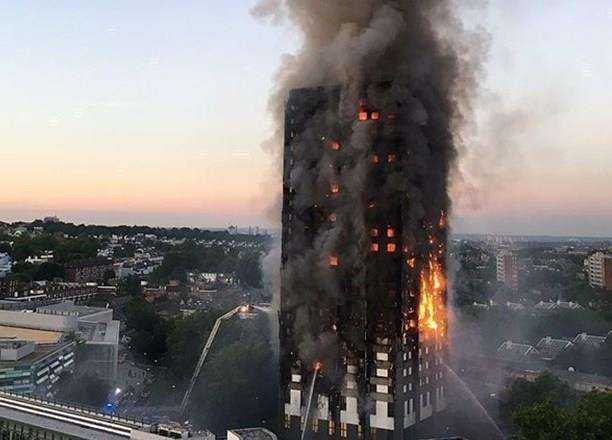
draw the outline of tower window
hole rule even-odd
[[[396,155],[394,154],[389,154],[387,157],[387,161],[390,163],[395,162],[396,160]]]
[[[395,229],[393,228],[387,228],[387,229],[386,233],[387,237],[391,238],[395,237]]]
[[[378,112],[372,112],[371,115],[371,119],[374,120],[378,120],[380,117],[380,113]]]
[[[370,236],[373,237],[378,237],[379,235],[379,230],[376,228],[372,228],[370,231]]]
[[[340,189],[339,184],[337,183],[333,183],[330,185],[330,189],[332,194],[336,194],[339,193]]]
[[[334,140],[330,140],[329,142],[328,140],[328,144],[331,149],[337,151],[341,149],[341,146],[339,142]]]
[[[368,118],[368,113],[365,111],[360,111],[358,114],[358,119],[361,121],[366,121]]]
[[[337,218],[337,214],[335,213],[331,213],[329,216],[329,221],[332,222],[336,222]]]
[[[378,252],[379,250],[379,244],[377,243],[371,243],[370,248],[371,251],[374,252]]]
[[[387,251],[388,253],[392,253],[396,251],[396,244],[394,243],[388,243],[387,246]]]
[[[332,267],[336,267],[339,265],[339,261],[337,256],[333,256],[333,255],[329,257],[329,265]]]
[[[375,164],[379,163],[379,156],[375,154],[375,155],[372,156],[372,163],[376,163]]]

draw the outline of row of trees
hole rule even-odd
[[[235,319],[224,324],[215,341],[192,397],[190,420],[201,426],[220,431],[229,426],[235,427],[258,426],[273,416],[276,403],[276,378],[273,353],[270,341],[270,331],[266,316],[254,316],[248,319]],[[202,348],[217,318],[226,312],[219,310],[202,311],[190,316],[165,321],[156,314],[153,306],[138,298],[134,298],[125,307],[127,325],[134,330],[131,343],[134,349],[150,362],[166,366],[179,385],[177,389],[183,389],[190,377],[196,364]],[[162,390],[167,405],[173,389]]]
[[[43,251],[50,250],[54,252],[54,263],[63,264],[76,260],[86,258],[91,258],[96,256],[100,243],[95,239],[91,237],[85,237],[69,239],[60,238],[50,235],[42,235],[37,237],[24,236],[15,239],[11,245],[7,242],[3,242],[3,249],[9,253],[14,261],[22,261],[31,256],[40,255]]]
[[[602,440],[609,439],[612,432],[612,394],[605,394],[595,392],[581,396],[569,388],[568,384],[547,373],[537,378],[534,383],[520,379],[514,382],[508,391],[500,408],[502,416],[511,423],[514,440],[556,440],[560,439],[575,440]]]
[[[65,234],[74,237],[109,236],[113,235],[120,236],[132,236],[138,234],[151,234],[161,238],[162,237],[173,239],[210,240],[217,239],[231,239],[233,236],[241,241],[264,242],[269,238],[266,236],[241,234],[231,235],[226,231],[212,231],[203,229],[182,227],[183,228],[166,228],[143,226],[129,226],[125,225],[115,226],[93,225],[77,224],[61,222],[46,223],[40,220],[37,220],[27,225],[30,227],[42,227],[45,232],[52,234]]]
[[[223,273],[235,273],[241,283],[249,287],[262,288],[262,277],[260,261],[260,251],[241,251],[237,249],[229,249],[219,246],[210,247],[196,244],[192,241],[187,241],[181,245],[177,246],[166,253],[162,263],[149,277],[152,284],[163,284],[172,279],[187,281],[187,272],[192,271]]]

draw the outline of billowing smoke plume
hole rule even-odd
[[[361,303],[347,299],[347,295],[363,296],[364,262],[370,239],[364,215],[371,203],[370,172],[372,160],[397,161],[377,182],[376,199],[380,212],[390,212],[393,207],[384,205],[387,200],[401,200],[408,208],[397,218],[403,237],[402,251],[409,256],[422,257],[432,252],[430,240],[432,233],[444,242],[444,217],[449,211],[448,181],[454,166],[460,141],[459,128],[470,115],[470,99],[475,89],[481,54],[478,40],[462,29],[454,2],[445,0],[264,0],[254,8],[253,14],[276,21],[288,19],[302,35],[302,45],[297,55],[283,57],[270,105],[277,124],[277,133],[270,143],[281,164],[286,105],[290,89],[309,87],[340,86],[337,108],[320,109],[310,117],[306,129],[292,138],[292,150],[296,161],[289,178],[294,195],[293,208],[297,215],[288,245],[291,257],[286,263],[283,281],[287,289],[303,294],[293,296],[294,331],[300,358],[308,363],[318,358],[333,365],[340,343],[350,351],[363,349],[363,335],[353,334],[347,325],[340,336],[328,314],[316,312]],[[325,209],[311,211],[314,205],[334,197],[333,217],[311,237],[300,228],[299,212],[331,214]],[[375,132],[376,118],[390,118],[397,136],[397,157],[373,157],[374,142],[382,136],[392,136],[392,132]],[[314,148],[330,142],[337,142],[340,148]],[[330,270],[330,258],[339,258],[339,268]],[[349,315],[358,321],[363,315],[359,309]],[[352,286],[340,285],[339,279],[352,279]],[[359,111],[367,112],[367,120],[358,120]],[[338,269],[349,277],[336,277]],[[333,128],[338,120],[340,128],[335,134]],[[377,299],[367,298],[369,304]]]

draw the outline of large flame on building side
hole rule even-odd
[[[418,327],[421,335],[426,337],[431,335],[443,337],[446,333],[446,303],[445,299],[446,289],[446,280],[444,266],[440,260],[444,255],[444,244],[439,242],[432,236],[430,236],[429,243],[436,249],[428,253],[427,259],[420,272],[418,318]],[[445,228],[445,216],[443,211],[439,223],[441,229]]]

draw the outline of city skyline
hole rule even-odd
[[[273,160],[259,146],[267,138],[271,124],[265,105],[281,54],[294,51],[298,42],[285,25],[269,26],[257,22],[247,11],[254,2],[225,1],[222,5],[185,2],[178,5],[139,1],[126,5],[108,1],[102,6],[28,2],[8,5],[1,14],[6,25],[0,33],[0,50],[6,62],[1,88],[3,185],[0,191],[0,221],[30,220],[52,214],[73,222],[173,226],[223,227],[229,225],[269,224],[264,211],[274,198],[267,184],[273,174]],[[509,6],[492,0],[487,11],[465,11],[468,27],[477,21],[489,31],[491,46],[483,95],[476,110],[482,133],[473,143],[492,144],[486,162],[464,162],[475,185],[468,203],[458,199],[453,227],[458,232],[522,234],[612,236],[612,190],[607,183],[612,157],[607,148],[612,138],[606,119],[606,80],[612,72],[612,61],[604,45],[611,37],[612,8],[605,1],[567,2],[561,7],[548,0],[534,5],[521,0]]]

